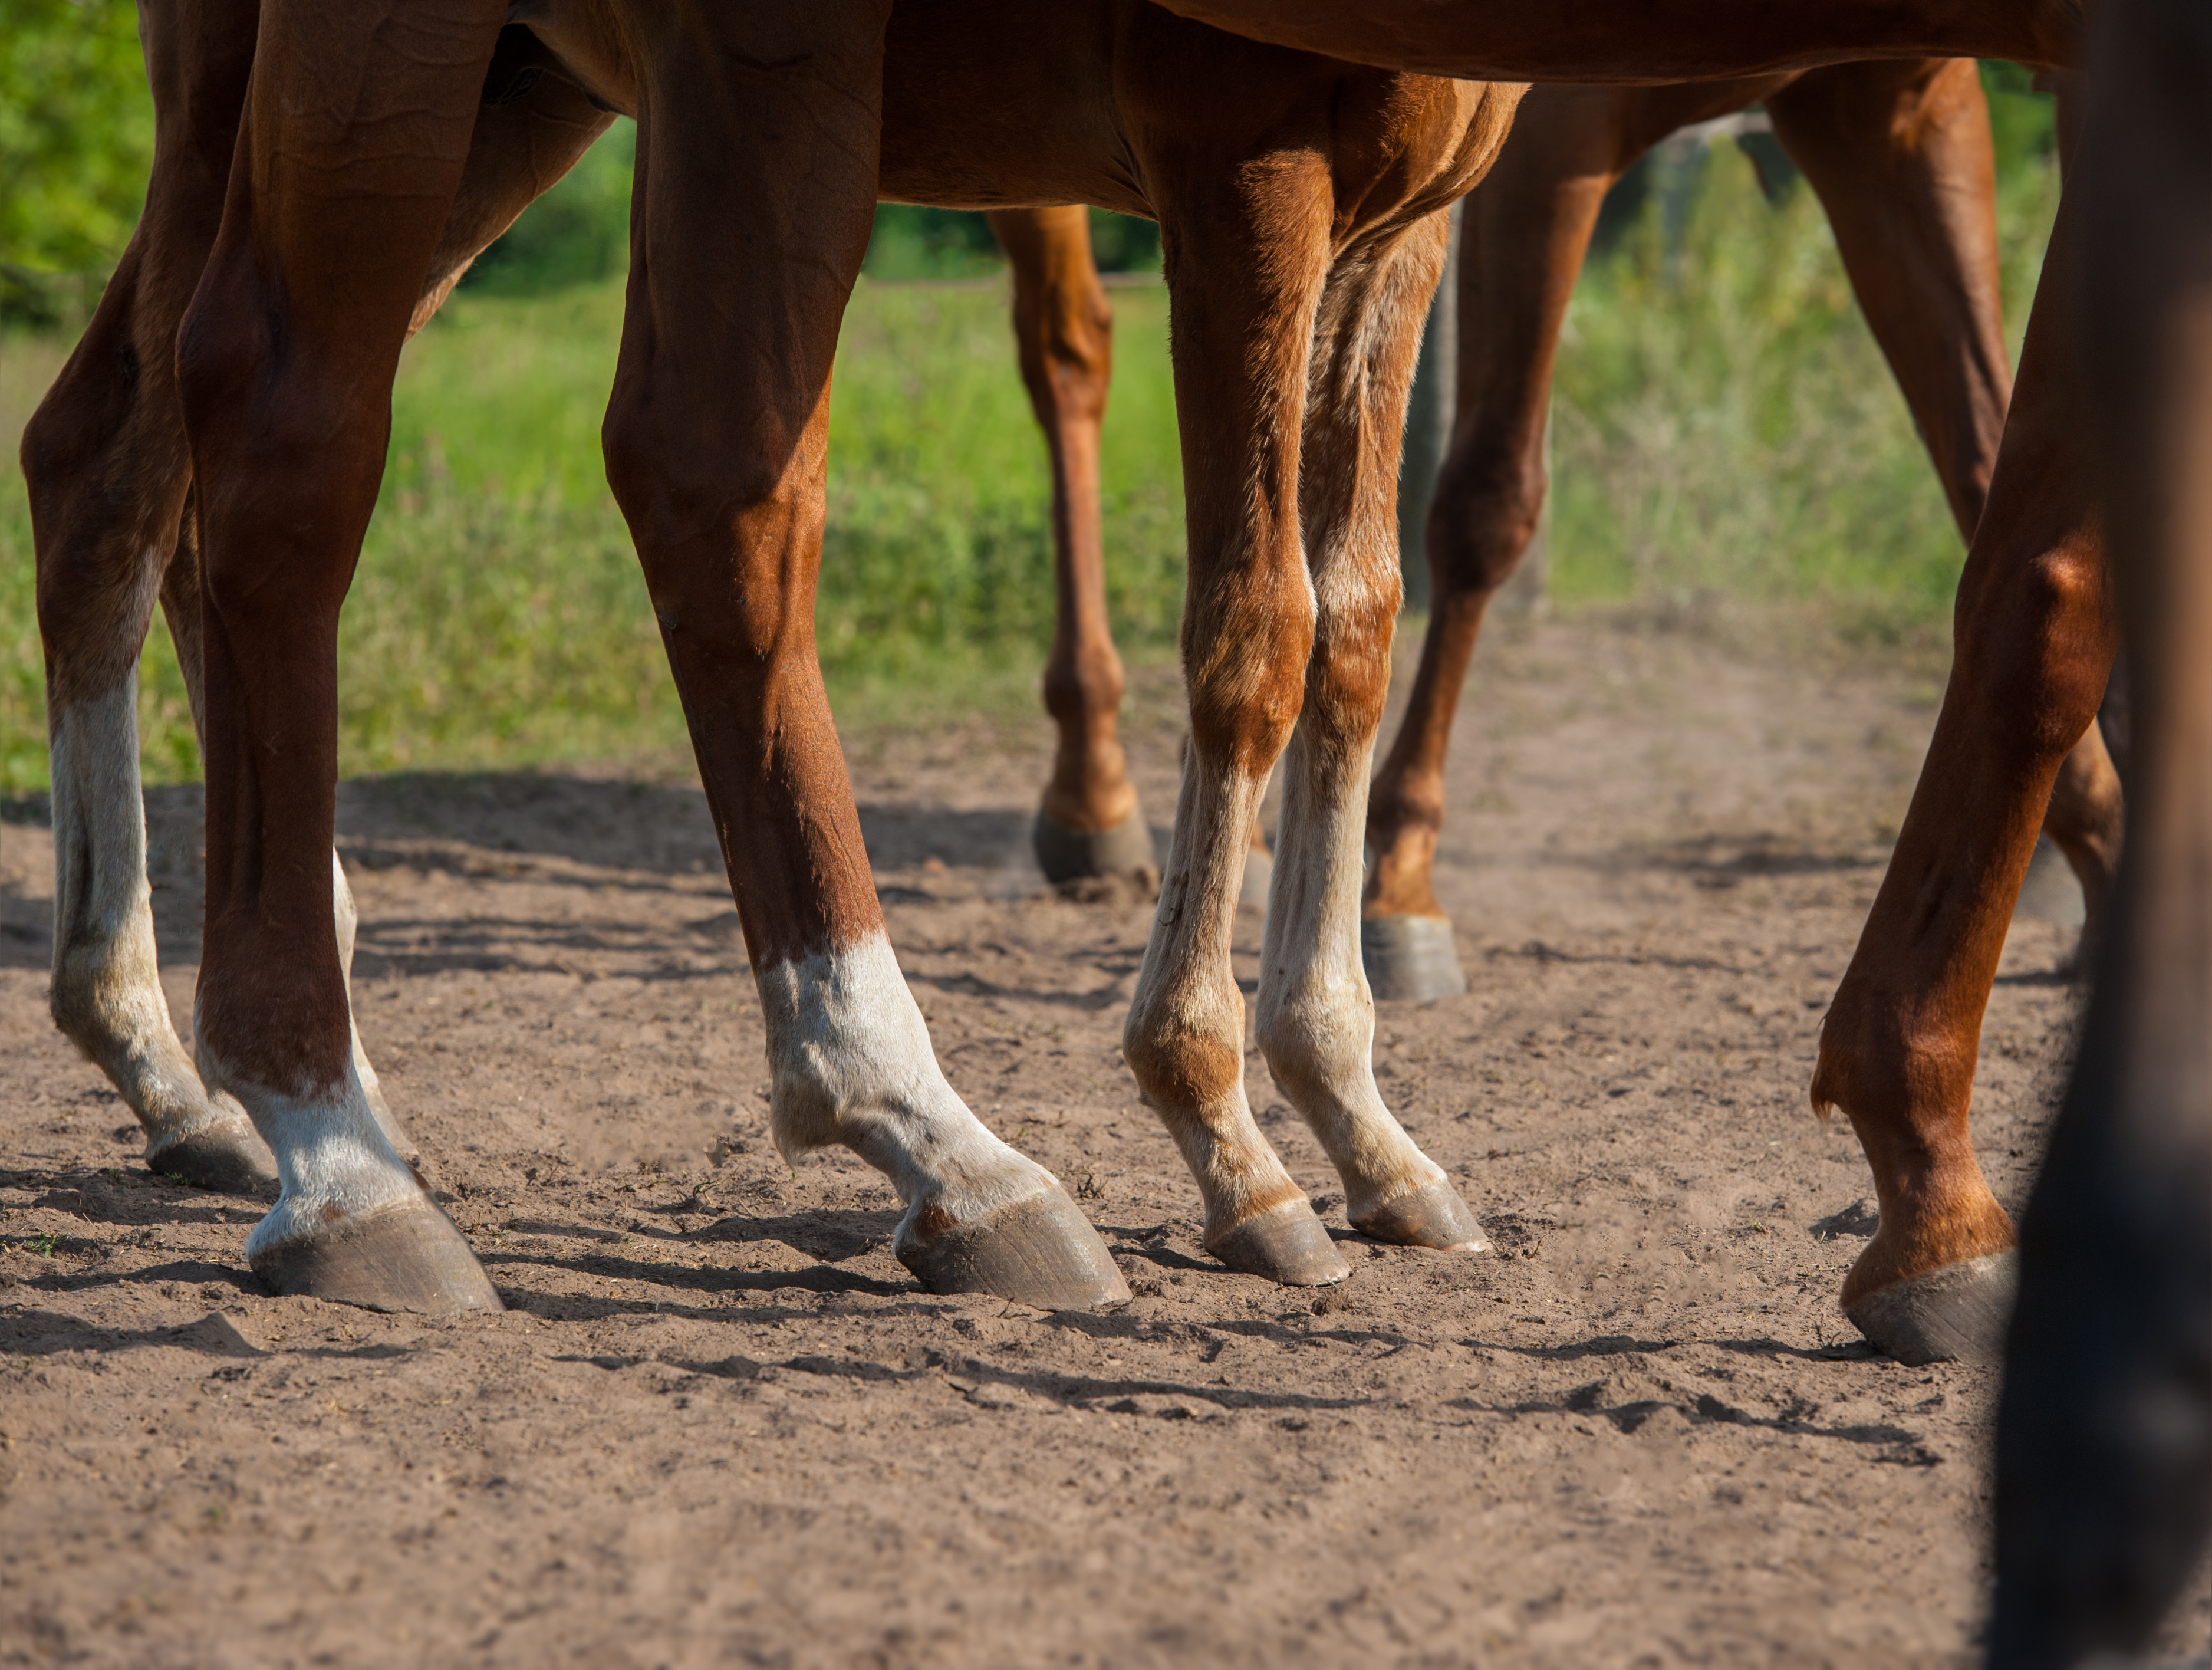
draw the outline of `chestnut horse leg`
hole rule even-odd
[[[1970,58],[1844,65],[1809,73],[1768,101],[1778,137],[1820,192],[1861,305],[1914,414],[1965,539],[1971,543],[1986,498],[2012,388],[2002,328],[1994,204],[1994,162],[1978,65]],[[2065,856],[2084,893],[2084,942],[2098,937],[2118,859],[2124,815],[2119,781],[2096,724],[2089,725],[2065,760],[2045,819],[2045,830]]]
[[[502,10],[495,0],[397,0],[331,11],[295,0],[266,0],[222,225],[178,338],[179,377],[200,512],[209,855],[207,929],[195,1020],[202,1078],[242,1103],[278,1161],[279,1200],[247,1240],[248,1263],[270,1288],[386,1308],[446,1312],[500,1306],[464,1238],[431,1201],[377,1120],[356,1062],[329,867],[334,822],[337,619],[380,478],[388,434],[390,382],[458,192]]]
[[[2212,1516],[2212,22],[2192,0],[2124,0],[2100,20],[2092,111],[2067,189],[2083,208],[2085,308],[2065,324],[2082,332],[2100,398],[2074,417],[2100,448],[2135,707],[2130,845],[2074,1076],[2021,1228],[2020,1298],[2008,1338],[1995,1456],[1996,1584],[1988,1664],[1995,1670],[2069,1670],[2072,1666],[2144,1662],[2166,1614],[2200,1569]]]
[[[52,1005],[60,1026],[111,1078],[148,1131],[149,1167],[200,1185],[240,1188],[275,1180],[269,1154],[232,1097],[206,1091],[174,1033],[158,982],[145,889],[143,820],[132,692],[155,576],[204,749],[199,567],[184,428],[174,383],[175,332],[216,233],[258,24],[257,6],[160,3],[143,13],[158,136],[147,210],[86,338],[25,432],[24,467],[31,488],[56,760],[57,923]],[[465,181],[432,270],[437,299],[476,253],[569,165],[610,120],[566,84],[550,84],[479,117]],[[388,1109],[356,1034],[353,1045],[365,1093],[389,1140],[411,1163],[414,1151]],[[353,899],[333,855],[332,883],[342,958],[349,971],[355,922]],[[101,686],[121,699],[87,710],[83,692]]]
[[[1956,604],[1954,667],[1926,761],[1881,888],[1824,1025],[1811,1095],[1817,1110],[1845,1112],[1867,1151],[1881,1204],[1880,1228],[1844,1281],[1844,1311],[1875,1345],[1909,1362],[1990,1352],[2000,1339],[2013,1286],[2012,1225],[1990,1193],[1972,1151],[1968,1119],[1980,1024],[2021,880],[2061,763],[2092,725],[2113,655],[2100,532],[2080,422],[2081,379],[2069,328],[2075,218],[2062,202],[1985,509],[1971,546]]]
[[[1190,471],[1186,490],[1189,565],[1182,646],[1192,725],[1161,897],[1125,1032],[1124,1053],[1147,1103],[1159,1114],[1195,1178],[1205,1205],[1203,1244],[1229,1267],[1297,1286],[1340,1281],[1349,1273],[1320,1221],[1254,1120],[1244,1089],[1244,1005],[1231,964],[1231,936],[1255,810],[1268,776],[1297,717],[1315,632],[1316,600],[1301,550],[1298,499],[1300,430],[1316,317],[1329,265],[1334,188],[1325,146],[1293,149],[1288,143],[1261,160],[1206,157],[1152,186],[1167,259],[1179,425],[1185,457],[1205,464]]]
[[[814,646],[814,602],[823,522],[829,379],[842,313],[865,250],[876,193],[884,0],[797,8],[757,0],[750,4],[675,6],[666,19],[635,19],[641,88],[631,276],[620,364],[604,431],[609,476],[635,539],[719,834],[761,997],[773,1075],[771,1129],[785,1154],[841,1143],[888,1175],[907,1208],[893,1243],[902,1259],[931,1291],[983,1290],[1044,1307],[1079,1307],[1127,1295],[1097,1234],[1054,1179],[988,1131],[947,1083],[887,938]]]
[[[1111,371],[1112,312],[1091,259],[1087,208],[1077,206],[991,211],[988,221],[1013,270],[1013,323],[1024,381],[1047,444],[1053,478],[1053,535],[1056,592],[1055,630],[1043,677],[1044,702],[1058,731],[1055,760],[1034,829],[1035,852],[1048,881],[1120,875],[1156,881],[1156,855],[1115,730],[1125,679],[1107,615],[1099,492],[1099,440]]]
[[[1516,570],[1537,527],[1546,487],[1541,446],[1559,336],[1601,204],[1614,180],[1651,145],[1684,124],[1743,107],[1781,84],[1769,80],[1649,89],[1533,88],[1494,169],[1465,202],[1460,258],[1457,401],[1452,440],[1432,497],[1425,534],[1432,606],[1406,715],[1372,788],[1365,836],[1374,860],[1363,901],[1361,934],[1366,972],[1376,997],[1427,1001],[1467,990],[1448,918],[1433,891],[1432,864],[1444,814],[1444,764],[1463,683],[1488,602]]]
[[[1395,496],[1400,448],[1422,320],[1443,266],[1449,218],[1438,211],[1382,247],[1342,256],[1322,302],[1304,436],[1300,514],[1315,597],[1315,638],[1298,722],[1286,751],[1275,878],[1262,948],[1256,1033],[1276,1082],[1307,1121],[1344,1180],[1347,1217],[1366,1234],[1392,1242],[1462,1251],[1486,1250],[1484,1233],[1443,1171],[1418,1149],[1385,1106],[1371,1071],[1374,1007],[1362,969],[1359,937],[1361,852],[1369,770],[1389,682],[1392,628],[1400,603]]]
[[[258,27],[254,0],[147,7],[144,42],[156,113],[156,148],[145,212],[85,334],[23,433],[22,461],[33,521],[39,615],[46,661],[56,865],[54,958],[50,1000],[56,1023],[113,1082],[147,1132],[146,1161],[152,1169],[203,1186],[248,1191],[273,1179],[270,1157],[236,1101],[205,1089],[176,1034],[156,967],[136,724],[137,667],[156,594],[171,575],[198,585],[189,553],[173,564],[191,479],[174,381],[174,334],[218,222]],[[197,643],[179,639],[198,717]]]

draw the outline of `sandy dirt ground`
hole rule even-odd
[[[1834,1293],[1872,1224],[1869,1179],[1853,1137],[1814,1120],[1805,1097],[1821,1015],[1875,890],[1934,711],[1929,669],[1779,648],[1759,631],[1638,631],[1586,620],[1498,635],[1469,688],[1439,881],[1474,986],[1462,999],[1381,1007],[1375,1053],[1385,1093],[1490,1226],[1497,1256],[1451,1257],[1365,1244],[1345,1228],[1338,1180],[1251,1054],[1253,1105],[1355,1263],[1350,1282],[1316,1295],[1224,1273],[1199,1247],[1195,1192],[1117,1056],[1150,914],[1139,901],[1055,897],[1025,853],[1042,727],[1015,719],[848,739],[891,933],[951,1078],[986,1121],[1061,1175],[1105,1233],[1137,1295],[1114,1313],[1066,1315],[919,1293],[888,1250],[894,1202],[875,1174],[839,1156],[786,1167],[768,1143],[759,1015],[700,794],[672,772],[391,777],[341,789],[342,848],[363,913],[356,992],[367,1046],[509,1307],[503,1316],[433,1323],[264,1295],[240,1261],[261,1202],[195,1192],[148,1175],[125,1108],[46,1019],[51,838],[28,804],[0,826],[0,1663],[150,1666],[1966,1665],[1985,1591],[1991,1372],[1876,1359],[1839,1316]],[[2060,976],[2071,928],[2021,917],[1985,1025],[1974,1134],[2001,1199],[2021,1204],[2063,1072],[2077,997]],[[157,907],[172,1004],[188,1015],[200,908],[196,793],[150,795]],[[1139,686],[1129,734],[1155,823],[1173,808],[1175,688],[1159,675]],[[2212,1610],[2201,1580],[2171,1630],[2172,1651],[2204,1652]],[[1239,931],[1249,990],[1257,916]]]

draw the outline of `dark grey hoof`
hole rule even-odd
[[[273,1156],[242,1113],[218,1123],[149,1139],[144,1158],[149,1170],[197,1187],[241,1194],[260,1192],[277,1179]]]
[[[1248,852],[1240,887],[1238,907],[1266,912],[1272,883],[1273,866],[1272,855],[1266,851],[1253,849]]]
[[[1883,1288],[1845,1308],[1846,1317],[1877,1350],[1911,1367],[1939,1361],[1994,1362],[2001,1358],[2017,1287],[2017,1254],[2008,1250],[1944,1267]]]
[[[1044,1193],[1003,1207],[981,1219],[923,1231],[922,1239],[896,1246],[897,1257],[927,1291],[934,1294],[987,1293],[1045,1310],[1078,1310],[1128,1301],[1130,1290],[1095,1228],[1063,1190],[1056,1185]]]
[[[1449,1181],[1440,1180],[1390,1201],[1352,1223],[1355,1228],[1376,1240],[1399,1245],[1459,1252],[1478,1252],[1488,1251],[1491,1244],[1479,1222]]]
[[[1439,917],[1379,916],[1363,918],[1361,924],[1362,958],[1370,989],[1375,998],[1427,1001],[1467,992],[1468,984],[1457,956],[1449,919]]]
[[[304,1295],[380,1311],[444,1315],[469,1311],[501,1311],[504,1307],[457,1226],[426,1198],[331,1222],[311,1235],[281,1241],[254,1254],[249,1261],[254,1273],[277,1295]]]
[[[1158,865],[1151,832],[1138,807],[1122,822],[1105,830],[1083,831],[1067,828],[1041,810],[1034,825],[1033,843],[1038,862],[1048,881],[1055,883],[1098,877],[1125,877],[1147,874],[1157,879]]]
[[[1260,1276],[1287,1286],[1321,1286],[1345,1280],[1352,1272],[1308,1201],[1302,1197],[1240,1223],[1217,1242],[1208,1242],[1207,1250],[1233,1271]]]

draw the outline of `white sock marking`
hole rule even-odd
[[[903,1204],[916,1210],[933,1201],[962,1222],[1055,1185],[1052,1175],[991,1133],[953,1091],[934,1057],[927,1027],[886,938],[878,933],[851,946],[757,972],[773,1076],[771,1123],[775,1141],[787,1160],[811,1149],[842,1143],[888,1176]]]

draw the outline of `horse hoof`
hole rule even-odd
[[[277,1181],[273,1157],[242,1112],[219,1117],[211,1123],[150,1138],[143,1158],[151,1171],[196,1187],[239,1194],[252,1194]]]
[[[1457,956],[1449,921],[1443,917],[1380,916],[1364,918],[1361,923],[1362,960],[1371,991],[1375,998],[1429,1001],[1468,991],[1468,982]]]
[[[1218,1240],[1207,1243],[1207,1250],[1232,1271],[1262,1277],[1286,1286],[1320,1286],[1346,1280],[1352,1272],[1308,1201],[1302,1197],[1246,1220]]]
[[[896,1256],[927,1292],[943,1295],[982,1292],[1047,1310],[1078,1310],[1128,1301],[1131,1292],[1097,1233],[1065,1191],[1056,1185],[1043,1193],[1002,1207],[969,1222],[950,1224],[896,1249]]]
[[[1273,859],[1268,852],[1255,850],[1247,853],[1239,893],[1238,907],[1266,912],[1272,883]]]
[[[1885,1287],[1845,1307],[1845,1316],[1875,1349],[1911,1367],[1939,1361],[1994,1362],[2001,1357],[2017,1288],[2017,1254],[2009,1249],[1946,1266]]]
[[[1486,1233],[1455,1188],[1446,1180],[1439,1179],[1419,1190],[1393,1199],[1352,1222],[1355,1228],[1373,1239],[1394,1244],[1456,1252],[1479,1252],[1491,1250]]]
[[[1120,823],[1102,831],[1082,831],[1066,827],[1041,810],[1033,828],[1033,843],[1037,860],[1048,881],[1055,884],[1083,879],[1147,875],[1157,877],[1158,872],[1152,837],[1139,807]]]
[[[279,1241],[254,1253],[249,1262],[255,1273],[275,1295],[303,1295],[380,1311],[443,1315],[471,1311],[500,1312],[504,1307],[457,1226],[425,1198],[333,1221],[308,1234]]]

